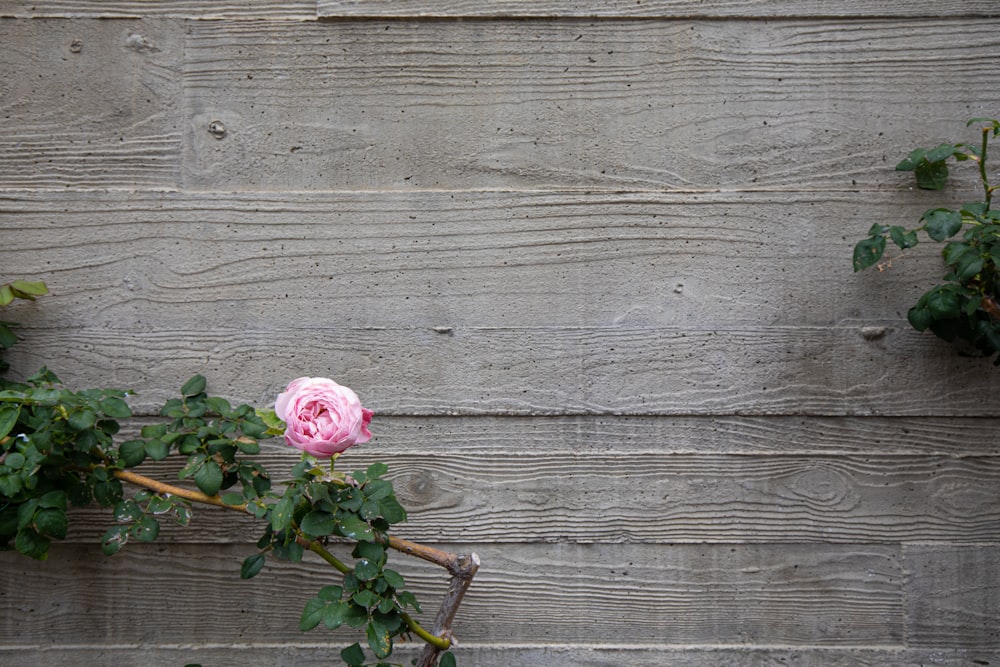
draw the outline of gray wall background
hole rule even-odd
[[[907,327],[904,312],[941,268],[933,247],[918,248],[886,273],[851,274],[850,249],[873,222],[911,224],[924,209],[977,194],[968,169],[945,195],[917,191],[892,166],[913,146],[972,138],[964,120],[1000,114],[1000,12],[995,0],[490,1],[400,0],[246,1],[0,0],[0,218],[3,276],[45,279],[53,294],[3,314],[25,324],[12,360],[21,373],[47,362],[69,385],[135,388],[134,407],[147,415],[196,371],[208,375],[211,392],[264,405],[293,377],[325,374],[353,387],[376,413],[373,441],[341,459],[346,469],[386,460],[411,517],[401,536],[482,555],[484,565],[459,615],[460,665],[980,665],[1000,663],[1000,449],[996,370]],[[256,524],[203,508],[190,529],[165,530],[159,542],[104,559],[96,545],[110,518],[100,511],[79,511],[71,537],[44,564],[0,553],[0,663],[23,665],[322,665],[356,636],[296,630],[301,605],[331,576],[319,563],[275,565],[249,583],[238,579],[239,564],[254,548]],[[400,556],[394,561],[432,610],[444,577]],[[275,444],[266,460],[278,468],[297,459]]]

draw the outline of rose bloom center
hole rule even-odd
[[[319,402],[314,402],[307,405],[305,410],[300,412],[300,418],[303,422],[309,435],[316,435],[320,433],[327,433],[333,429],[335,423],[340,422],[340,415],[327,404]]]

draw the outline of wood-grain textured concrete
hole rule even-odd
[[[411,515],[400,535],[482,555],[484,564],[457,619],[460,665],[841,667],[968,666],[1000,663],[1000,445],[997,370],[907,326],[904,312],[942,268],[935,247],[908,252],[883,273],[851,274],[850,249],[872,223],[913,224],[925,208],[976,196],[974,174],[958,169],[953,192],[921,193],[891,167],[913,146],[966,138],[965,119],[1000,115],[1000,11],[994,1],[696,0],[314,0],[190,1],[0,0],[0,234],[0,279],[43,278],[53,294],[6,310],[25,340],[8,355],[17,374],[46,363],[73,387],[109,385],[130,389],[142,424],[192,373],[204,372],[214,393],[260,406],[299,375],[326,375],[352,386],[375,411],[374,440],[340,459],[346,470],[384,460]],[[330,578],[319,562],[271,563],[257,580],[240,581],[239,562],[255,550],[257,523],[209,508],[196,510],[191,528],[165,525],[159,541],[104,559],[96,543],[111,520],[106,511],[75,510],[69,538],[43,563],[0,553],[0,665],[327,665],[354,635],[296,630],[301,605]],[[440,571],[394,554],[393,562],[431,610],[444,585]],[[295,453],[271,443],[263,459],[279,471],[295,464]],[[148,464],[149,473],[173,479],[176,463]]]

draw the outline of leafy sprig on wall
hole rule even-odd
[[[860,271],[875,266],[885,270],[890,263],[883,260],[889,247],[896,246],[901,252],[917,246],[923,234],[934,242],[943,243],[942,255],[947,270],[939,282],[926,291],[908,311],[908,322],[919,331],[928,330],[948,342],[960,342],[981,356],[990,357],[1000,351],[1000,211],[992,208],[992,196],[999,186],[991,184],[988,170],[989,142],[1000,134],[1000,120],[976,118],[967,123],[981,128],[977,143],[944,143],[932,148],[917,148],[896,165],[896,170],[913,172],[919,189],[940,190],[945,187],[949,176],[949,160],[976,164],[982,191],[981,199],[966,203],[959,208],[937,207],[926,209],[915,227],[875,223],[870,229],[867,237],[856,244],[853,254],[854,271]],[[1000,364],[1000,355],[995,363]]]

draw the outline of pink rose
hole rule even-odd
[[[292,381],[276,400],[275,407],[276,415],[286,423],[285,438],[287,444],[319,458],[328,458],[356,444],[367,442],[372,436],[367,427],[373,416],[373,412],[361,406],[359,398],[352,390],[326,378],[311,378],[303,377]]]

